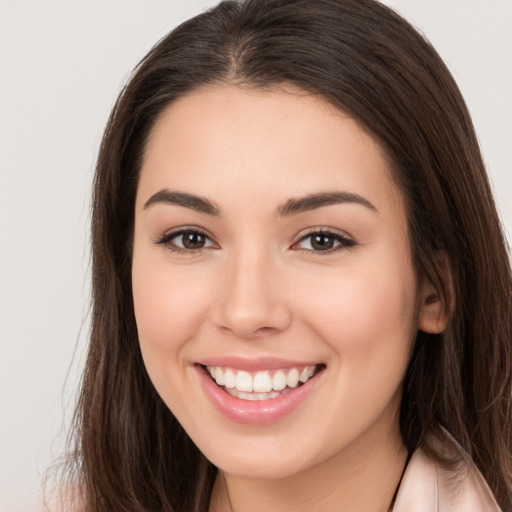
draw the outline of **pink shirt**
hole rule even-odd
[[[404,474],[392,512],[502,512],[487,484],[478,470],[472,463],[463,461],[461,456],[461,467],[454,472],[448,472],[426,455],[421,448],[414,452]]]

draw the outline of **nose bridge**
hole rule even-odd
[[[291,319],[289,307],[285,298],[275,259],[268,249],[261,248],[261,244],[252,243],[246,243],[227,258],[222,278],[221,293],[217,306],[217,315],[216,322],[219,327],[229,330],[239,338],[250,338],[286,329]]]

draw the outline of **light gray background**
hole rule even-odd
[[[151,46],[173,26],[216,2],[212,0],[93,0],[78,2],[66,0],[0,0],[0,407],[0,512],[39,510],[41,477],[45,469],[60,455],[84,353],[88,327],[88,233],[90,185],[100,138],[110,108],[129,72]],[[394,6],[430,38],[455,75],[471,111],[509,237],[512,230],[512,0],[391,0],[384,3]]]

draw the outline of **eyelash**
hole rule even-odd
[[[292,247],[295,247],[302,242],[309,239],[316,235],[325,238],[333,239],[335,243],[338,242],[338,245],[324,250],[317,250],[300,248],[294,249],[321,256],[334,253],[339,250],[348,249],[356,246],[357,242],[347,235],[342,235],[341,233],[321,228],[313,228],[307,231]]]
[[[186,254],[197,253],[204,249],[208,249],[210,247],[203,247],[195,249],[191,249],[177,246],[171,242],[172,240],[178,237],[192,234],[199,235],[203,237],[212,243],[212,246],[215,245],[210,236],[203,231],[197,228],[186,228],[184,229],[180,229],[165,234],[159,239],[155,241],[155,244],[160,245],[164,245],[169,250],[177,254]]]
[[[312,228],[295,243],[292,245],[292,249],[305,252],[311,254],[319,255],[330,254],[339,250],[345,249],[349,249],[356,246],[357,242],[348,236],[328,230],[320,228]],[[181,229],[165,234],[153,243],[166,246],[168,250],[177,254],[187,254],[198,253],[205,249],[207,249],[216,245],[209,235],[197,228]],[[198,235],[210,241],[211,245],[193,249],[180,247],[171,242],[174,238],[186,236],[184,235]],[[300,243],[312,238],[315,235],[320,237],[333,239],[335,244],[337,242],[339,244],[325,250],[316,250],[297,247]]]

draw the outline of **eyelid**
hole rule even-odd
[[[323,255],[330,254],[339,250],[349,249],[358,245],[357,241],[349,234],[343,231],[337,229],[324,227],[319,226],[319,227],[308,228],[297,235],[296,240],[292,245],[292,249],[300,243],[313,235],[319,234],[333,238],[340,243],[332,248],[322,251],[316,251],[312,249],[296,248],[293,250],[300,250],[311,254],[312,253],[316,255]]]
[[[345,232],[337,229],[318,226],[309,228],[296,235],[296,240],[291,247],[292,249],[320,255],[332,253],[342,249],[349,249],[357,245],[356,241],[352,236]],[[171,251],[177,253],[197,254],[206,249],[219,248],[219,244],[215,240],[207,231],[197,226],[181,226],[165,232],[160,236],[153,240],[153,244],[166,246]],[[196,233],[201,235],[211,242],[211,245],[195,249],[183,248],[171,243],[172,239],[187,233]],[[325,236],[333,238],[339,243],[331,248],[322,251],[297,247],[300,243],[315,234],[319,234]]]
[[[172,252],[189,254],[194,253],[198,253],[206,249],[211,249],[212,246],[203,247],[196,249],[188,249],[171,244],[172,239],[187,233],[196,233],[202,235],[211,242],[214,247],[218,247],[218,245],[214,238],[203,229],[196,226],[181,226],[167,231],[152,241],[155,244],[164,246]]]

